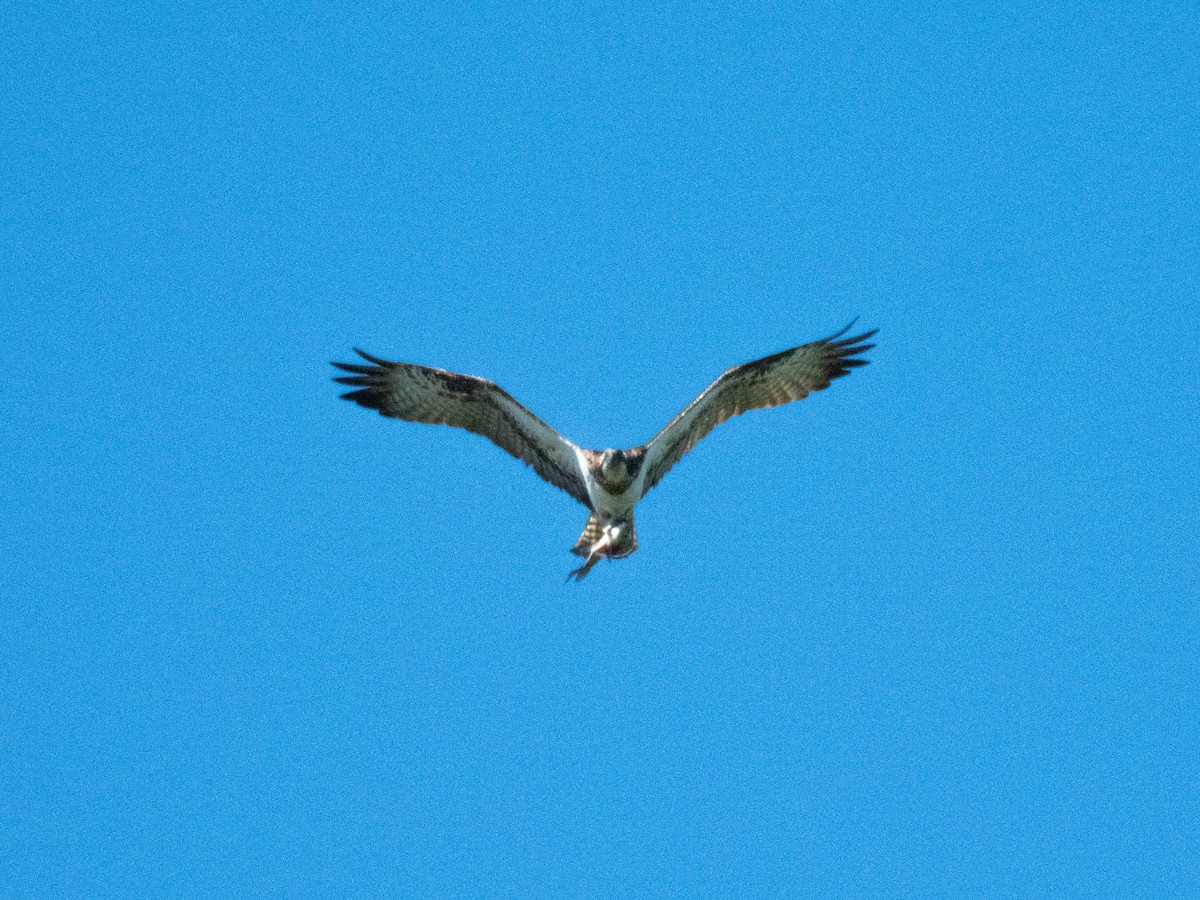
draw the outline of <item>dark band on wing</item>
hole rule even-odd
[[[863,343],[878,333],[876,329],[848,338],[841,338],[854,326],[852,321],[847,327],[827,338],[764,357],[729,369],[700,394],[645,446],[649,467],[643,489],[648,491],[687,453],[716,426],[734,416],[750,410],[776,406],[805,398],[811,393],[826,388],[832,380],[848,374],[850,370],[868,364],[859,355],[873,348],[875,344]]]
[[[539,476],[591,507],[571,444],[499,386],[488,380],[440,369],[384,360],[355,348],[355,352],[373,365],[333,362],[334,367],[351,374],[333,378],[336,382],[361,389],[343,393],[341,397],[390,417],[431,424],[447,424],[484,436],[513,456],[532,466]]]

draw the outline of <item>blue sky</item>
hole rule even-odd
[[[1197,404],[1200,16],[1193,4],[721,4],[261,6],[32,4],[0,15],[0,429],[3,574],[0,672],[0,888],[6,897],[1182,896],[1200,893]],[[739,418],[715,431],[638,507],[639,553],[564,585],[585,510],[485,441],[463,432],[391,422],[339,401],[329,365],[352,348],[490,377],[583,446],[629,446],[644,441],[725,367],[829,334],[855,318],[880,332],[870,365],[802,403]]]

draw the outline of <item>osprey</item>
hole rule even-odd
[[[591,511],[583,532],[571,551],[586,561],[567,575],[581,581],[601,558],[620,559],[633,553],[638,547],[634,525],[633,508],[694,445],[721,422],[749,410],[776,406],[806,397],[868,361],[858,357],[875,345],[865,343],[877,330],[841,339],[853,324],[832,336],[728,369],[645,444],[629,449],[588,450],[574,445],[492,381],[440,369],[385,360],[355,349],[370,365],[333,362],[334,367],[351,374],[333,380],[359,388],[340,396],[386,416],[415,422],[452,425],[483,436],[532,467],[539,476],[574,497]]]

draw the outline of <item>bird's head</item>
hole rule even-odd
[[[606,478],[617,478],[627,474],[627,465],[624,451],[612,449],[608,449],[603,452],[600,466],[602,475]]]
[[[632,454],[628,451],[609,449],[600,454],[596,475],[599,482],[609,491],[624,491],[633,481],[637,476],[641,462],[641,458],[637,453]]]

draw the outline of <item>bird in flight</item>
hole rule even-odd
[[[418,365],[389,361],[355,350],[369,364],[333,362],[335,367],[349,374],[333,380],[357,388],[340,396],[386,416],[414,422],[451,425],[481,435],[533,468],[536,473],[586,506],[590,513],[584,531],[571,551],[586,561],[567,576],[581,581],[601,558],[624,559],[638,548],[633,515],[635,506],[694,445],[720,423],[749,410],[782,405],[828,387],[831,381],[868,362],[860,356],[875,345],[866,343],[878,329],[842,339],[853,323],[834,335],[728,369],[646,443],[630,449],[589,450],[574,445],[491,380]]]

